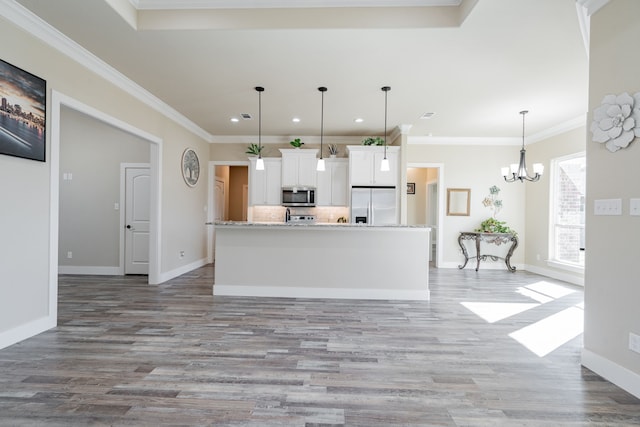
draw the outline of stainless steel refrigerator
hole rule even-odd
[[[358,187],[354,186],[351,190],[351,223],[362,223],[370,225],[394,225],[398,224],[397,206],[396,187]]]

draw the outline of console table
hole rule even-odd
[[[511,233],[496,233],[474,232],[460,232],[460,236],[458,238],[458,242],[465,258],[464,264],[459,265],[459,269],[463,269],[467,264],[470,258],[476,258],[477,262],[476,269],[474,270],[478,271],[481,259],[484,261],[488,258],[494,261],[501,259],[504,259],[507,267],[513,273],[517,268],[510,266],[510,259],[514,251],[518,245],[518,240],[516,235]],[[511,245],[508,252],[504,258],[496,255],[486,254],[481,254],[481,247],[480,243],[483,241],[498,246],[505,244],[510,244]],[[463,242],[467,240],[475,241],[476,255],[471,257],[469,256],[466,248]]]

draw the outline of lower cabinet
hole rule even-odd
[[[317,178],[316,203],[319,206],[348,206],[349,202],[348,185],[348,169],[349,163],[347,159],[325,159],[325,171],[317,171]]]
[[[249,203],[251,206],[258,205],[270,205],[279,206],[281,203],[281,165],[282,163],[280,158],[263,158],[265,167],[264,170],[256,170],[256,164],[257,158],[250,158],[249,181]]]

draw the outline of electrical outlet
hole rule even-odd
[[[640,199],[636,198],[635,199],[631,198],[629,203],[630,209],[630,215],[635,216],[640,216]]]
[[[72,251],[68,251],[67,253],[67,257],[68,259],[72,259],[73,256]]]
[[[179,251],[179,258],[184,258],[185,254],[185,251]]]
[[[629,335],[629,349],[635,352],[640,353],[640,336],[630,332]]]

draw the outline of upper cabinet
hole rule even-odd
[[[250,205],[270,205],[277,206],[281,205],[281,158],[263,158],[265,167],[265,170],[256,170],[256,162],[257,158],[250,158],[249,181],[249,201]]]
[[[316,202],[318,206],[348,206],[349,202],[348,181],[348,159],[325,159],[325,171],[317,171],[317,181]]]
[[[318,149],[280,149],[282,156],[282,187],[317,187],[316,175],[317,157]]]
[[[397,186],[399,181],[399,153],[400,147],[394,146],[387,146],[386,149],[390,167],[389,171],[381,171],[381,164],[384,157],[384,146],[348,146],[349,160],[350,186]]]

